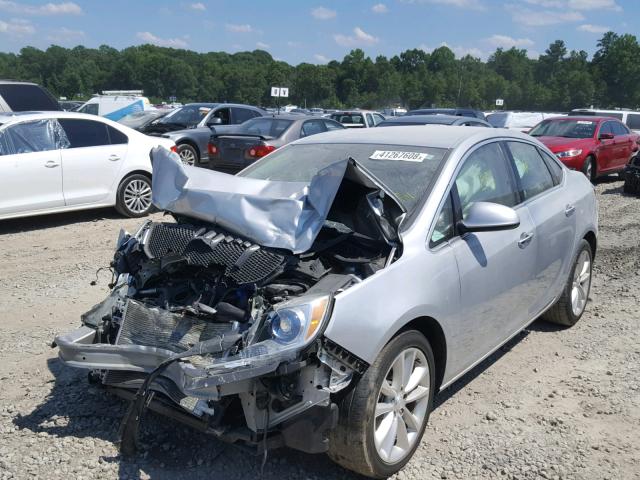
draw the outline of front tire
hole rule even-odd
[[[180,157],[181,161],[186,165],[195,166],[197,162],[198,156],[196,149],[192,146],[187,144],[182,144],[177,146],[177,152]]]
[[[561,295],[557,302],[543,315],[543,319],[549,322],[568,327],[574,326],[581,317],[585,310],[590,290],[592,271],[592,253],[591,246],[586,240],[582,239],[569,277]]]
[[[151,179],[145,175],[139,174],[134,174],[125,178],[120,184],[118,188],[115,207],[118,212],[124,216],[132,218],[136,218],[145,216],[151,212],[152,206]]]
[[[340,412],[337,428],[330,433],[328,455],[333,461],[350,470],[373,478],[385,478],[401,470],[411,458],[419,444],[433,406],[435,383],[435,364],[432,350],[426,338],[419,331],[411,330],[402,333],[388,343],[354,388],[340,403]]]
[[[582,171],[587,178],[594,184],[595,184],[597,177],[597,166],[596,159],[590,154],[585,160],[584,165],[583,163]]]

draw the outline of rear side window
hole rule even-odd
[[[324,121],[326,129],[329,131],[336,130],[340,130],[345,128],[340,124],[336,122],[326,120]]]
[[[634,130],[640,130],[640,114],[628,114],[627,117],[627,122],[626,122],[628,127]]]
[[[455,182],[456,189],[460,198],[460,205],[462,209],[463,219],[465,219],[469,208],[474,202],[492,202],[511,207],[518,203],[517,193],[510,174],[511,169],[498,143],[494,142],[478,148],[470,154],[458,175]]]
[[[530,199],[554,186],[554,182],[550,172],[539,153],[537,148],[529,144],[517,142],[507,142],[515,164],[517,177],[518,177],[520,186],[520,192],[524,200]]]
[[[110,141],[110,144],[114,145],[119,144],[128,144],[128,136],[123,133],[115,128],[111,126],[107,125],[107,129]]]
[[[69,148],[79,148],[110,145],[109,133],[107,129],[107,125],[101,122],[79,119],[67,119],[63,118],[59,120],[66,133],[70,143]]]
[[[325,129],[324,122],[319,120],[312,120],[310,121],[306,121],[303,125],[301,131],[301,136],[304,137],[314,135],[326,131]]]
[[[20,84],[0,84],[0,94],[12,111],[57,111],[61,110],[60,106],[56,100],[44,89],[38,85]]]
[[[256,113],[252,110],[244,108],[232,108],[233,120],[233,124],[239,124],[243,123],[248,120],[256,117]]]
[[[18,154],[22,154],[54,150],[58,149],[56,127],[56,123],[48,120],[39,120],[37,121],[25,122],[10,126],[5,130],[6,140],[12,153]]]

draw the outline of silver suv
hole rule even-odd
[[[431,125],[425,126],[336,131],[307,137],[271,153],[236,176],[185,166],[165,149],[153,152],[153,197],[156,207],[172,213],[177,222],[147,222],[134,234],[121,233],[113,265],[117,279],[111,295],[83,316],[81,328],[56,338],[63,363],[91,370],[94,380],[132,401],[121,427],[121,448],[124,454],[134,453],[140,418],[147,407],[189,423],[223,439],[251,446],[258,451],[282,445],[312,453],[327,451],[332,459],[347,468],[378,479],[394,474],[407,463],[420,443],[436,393],[447,387],[539,316],[567,327],[576,323],[586,307],[596,246],[597,222],[594,190],[583,174],[567,170],[541,143],[521,133],[486,128]]]

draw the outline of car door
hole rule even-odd
[[[617,171],[621,170],[627,164],[633,153],[634,141],[630,133],[630,132],[624,124],[620,122],[611,122],[615,138],[614,137],[616,147],[614,156],[612,159],[611,168]]]
[[[506,145],[515,169],[517,182],[521,200],[527,208],[535,226],[537,241],[535,247],[537,255],[534,267],[534,279],[530,282],[531,288],[530,293],[533,300],[529,308],[529,316],[536,315],[551,302],[564,286],[572,260],[572,254],[576,228],[576,209],[562,184],[563,171],[555,159],[548,157],[544,159],[540,150],[532,144],[516,141],[507,141]]]
[[[605,172],[611,169],[616,150],[615,137],[611,139],[607,139],[601,138],[602,133],[607,134],[615,135],[613,130],[612,121],[606,121],[601,124],[598,134],[598,142],[599,142],[597,159],[598,161],[598,172]]]
[[[463,371],[476,360],[486,355],[524,326],[530,319],[531,304],[534,300],[530,291],[534,279],[537,245],[534,225],[526,206],[520,204],[513,170],[501,145],[494,141],[480,146],[469,152],[456,178],[452,188],[457,218],[464,219],[468,208],[475,202],[481,201],[497,203],[515,208],[521,222],[517,228],[508,230],[466,233],[455,237],[449,243],[454,253],[460,276],[461,299],[456,322],[459,329],[457,335],[461,343],[456,348],[468,353],[455,370]]]
[[[60,141],[58,127],[55,120],[46,119],[44,120],[28,121],[10,125],[0,132],[0,177],[2,184],[0,191],[0,215],[49,209],[64,206],[63,187],[63,176],[60,152],[58,148]]]
[[[65,201],[67,205],[81,205],[107,202],[117,187],[116,183],[119,178],[119,173],[126,158],[128,150],[128,138],[125,134],[101,121],[73,118],[60,118],[59,122],[66,133],[69,143],[69,147],[61,151],[64,172],[63,187]]]

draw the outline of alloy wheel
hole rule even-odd
[[[148,182],[136,179],[129,182],[124,189],[123,197],[126,207],[132,212],[138,214],[144,213],[151,207],[151,188]]]
[[[395,358],[382,383],[378,396],[374,418],[374,443],[378,454],[383,462],[390,464],[398,463],[411,453],[413,446],[420,440],[419,434],[425,421],[429,402],[430,376],[429,366],[425,354],[417,348],[412,347],[404,350]]]
[[[195,165],[195,155],[194,153],[191,149],[187,148],[182,150],[179,154],[182,162],[186,165],[190,165],[191,166]]]
[[[571,303],[573,314],[577,316],[581,315],[586,305],[590,286],[591,276],[591,261],[589,253],[584,249],[579,256],[575,268],[571,294]]]

